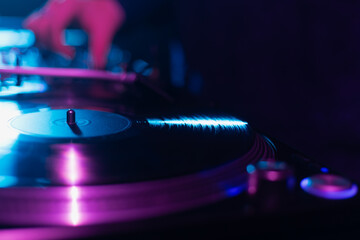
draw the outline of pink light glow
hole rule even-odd
[[[80,174],[79,175],[80,169],[79,162],[80,158],[74,147],[70,147],[66,154],[67,160],[66,159],[67,168],[67,172],[66,177],[68,182],[70,183],[71,187],[69,187],[69,191],[70,201],[71,199],[70,207],[69,218],[71,225],[75,226],[79,225],[80,221],[80,208],[78,198],[79,200],[80,192],[80,188],[75,185],[78,183]]]
[[[268,180],[273,181],[273,182],[281,180],[281,174],[279,172],[275,171],[268,171],[266,174]]]
[[[77,226],[79,223],[80,219],[79,202],[78,204],[79,192],[79,188],[75,186],[71,186],[73,187],[70,187],[71,208],[70,213],[70,220],[73,226]]]
[[[42,76],[61,77],[79,78],[86,79],[98,79],[110,81],[130,83],[134,82],[136,79],[136,74],[132,73],[115,73],[106,71],[85,69],[67,68],[57,68],[35,67],[18,67],[0,66],[0,74],[9,74],[32,75]]]
[[[78,182],[79,178],[78,158],[78,156],[74,148],[71,147],[67,153],[67,179],[71,185],[75,185]]]

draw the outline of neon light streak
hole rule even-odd
[[[183,117],[168,119],[169,118],[159,119],[147,119],[148,123],[152,126],[157,127],[186,127],[198,129],[205,129],[224,130],[226,129],[231,130],[243,130],[247,128],[248,123],[240,120],[233,117],[215,117],[197,116],[192,117]]]

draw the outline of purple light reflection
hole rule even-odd
[[[83,181],[87,174],[84,165],[87,159],[82,153],[79,149],[79,146],[75,144],[56,144],[52,146],[53,153],[47,161],[49,165],[48,168],[50,169],[51,181],[56,184],[71,186],[77,186],[83,183]]]
[[[71,186],[68,189],[70,200],[70,206],[68,218],[68,223],[73,226],[76,226],[80,224],[81,217],[79,197],[80,195],[80,187],[76,186],[79,182],[81,176],[80,171],[81,173],[80,161],[81,163],[81,156],[76,149],[76,145],[70,145],[68,149],[65,152],[65,169],[66,169],[64,177],[65,182]]]
[[[74,185],[78,183],[79,177],[79,169],[78,164],[79,160],[78,155],[74,147],[72,146],[70,146],[70,147],[67,153],[66,152],[67,160],[67,168],[66,181],[67,179],[70,184],[70,185]]]
[[[73,226],[77,226],[79,224],[80,218],[79,201],[78,203],[79,193],[80,191],[78,187],[74,186],[70,187],[70,194],[71,202],[70,217],[71,223]]]

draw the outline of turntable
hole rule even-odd
[[[284,219],[296,219],[295,223],[282,233],[288,234],[295,226],[307,229],[307,224],[302,224],[305,212],[316,221],[330,219],[328,211],[331,207],[331,215],[349,208],[354,209],[358,205],[357,184],[323,167],[311,162],[300,154],[286,148],[279,151],[283,146],[254,131],[248,123],[231,116],[201,115],[136,118],[115,112],[84,109],[67,109],[54,107],[18,108],[27,104],[2,101],[0,107],[9,115],[1,118],[2,134],[0,148],[1,167],[0,196],[0,223],[3,227],[0,234],[5,239],[16,239],[26,235],[28,239],[78,239],[117,238],[168,237],[175,233],[178,239],[195,234],[217,239],[221,236],[253,236],[254,225],[269,226],[255,236],[262,237],[272,231],[274,224],[283,223]],[[240,235],[233,224],[246,227]],[[229,225],[235,230],[225,230]]]
[[[237,237],[263,238],[274,233],[280,237],[300,239],[316,236],[331,237],[334,232],[349,236],[354,232],[359,211],[358,185],[354,181],[312,161],[284,144],[266,136],[253,129],[251,124],[236,116],[202,109],[191,113],[178,107],[158,88],[137,73],[127,72],[120,73],[82,69],[34,67],[14,66],[0,66],[2,80],[0,110],[0,239],[153,239],[164,238],[179,239],[200,237],[214,239]],[[101,98],[99,92],[109,93],[111,97]],[[338,218],[342,218],[346,224],[338,226]],[[149,92],[144,94],[144,84]]]

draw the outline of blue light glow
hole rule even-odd
[[[245,130],[248,124],[248,123],[242,121],[233,117],[215,117],[197,116],[192,117],[183,117],[168,119],[169,118],[159,119],[147,119],[148,123],[152,126],[157,127],[187,127],[197,129],[209,129],[217,131],[218,130]]]
[[[44,92],[47,90],[47,86],[45,82],[39,79],[33,78],[32,81],[23,81],[21,86],[16,86],[14,81],[12,84],[11,80],[7,80],[8,86],[0,87],[0,96],[11,96],[13,95],[22,94],[39,93]]]
[[[247,166],[246,169],[249,174],[251,174],[255,172],[256,170],[255,166],[250,164],[250,165]]]
[[[227,189],[226,192],[226,194],[228,197],[232,197],[236,196],[240,194],[244,191],[245,187],[243,186],[235,186],[237,187],[232,187]]]
[[[11,118],[20,114],[19,107],[15,102],[0,102],[0,175],[0,188],[10,187],[16,184],[18,180],[15,177],[11,176],[14,172],[16,168],[17,163],[15,159],[11,154],[13,145],[16,143],[19,134],[11,129],[8,123]]]
[[[0,48],[27,48],[32,46],[35,42],[35,37],[34,33],[29,30],[16,30],[4,29],[0,29]]]
[[[0,48],[28,48],[34,45],[36,39],[35,35],[32,31],[25,29],[20,29],[16,30],[10,29],[0,29]],[[71,46],[82,46],[86,44],[87,40],[87,35],[84,31],[80,30],[73,29],[69,29],[65,31],[65,44]]]
[[[329,169],[324,167],[322,169],[321,167],[321,172],[326,173],[330,172],[329,171]]]
[[[17,104],[13,102],[1,102],[0,105],[0,152],[1,154],[4,150],[6,151],[10,151],[10,147],[15,143],[17,139],[19,134],[11,129],[8,123],[11,118],[20,114],[20,112]]]
[[[147,66],[148,68],[149,64],[143,60],[139,59],[135,61],[134,60],[133,67],[133,68],[136,73],[140,73],[144,71]]]
[[[16,177],[10,176],[0,176],[0,188],[4,188],[13,186],[17,184],[18,180]]]
[[[83,46],[86,44],[87,40],[87,35],[84,31],[75,29],[69,29],[65,30],[65,44],[69,46]]]
[[[268,137],[264,136],[263,137],[267,143],[271,146],[274,151],[277,152],[277,149],[275,145]]]

